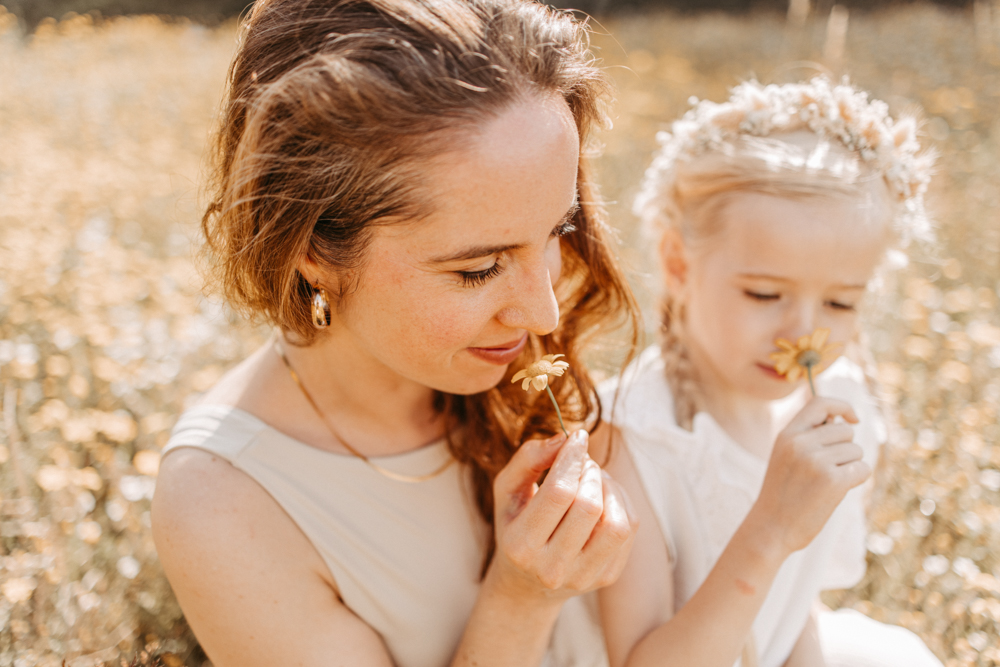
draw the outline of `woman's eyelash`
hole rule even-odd
[[[457,273],[461,278],[463,287],[477,287],[481,286],[500,273],[503,269],[498,260],[490,267],[486,269],[478,271],[458,271]]]
[[[552,236],[559,237],[565,236],[576,231],[577,227],[570,221],[566,221],[553,229]]]
[[[759,301],[770,301],[778,299],[781,296],[777,294],[767,294],[754,292],[749,290],[745,290],[744,293],[749,297]]]

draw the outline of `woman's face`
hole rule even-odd
[[[750,193],[732,195],[720,214],[721,230],[687,255],[682,291],[685,305],[685,339],[699,374],[713,391],[760,400],[773,400],[787,395],[796,387],[775,372],[769,355],[777,350],[775,340],[782,337],[793,342],[821,327],[831,330],[829,341],[845,344],[855,336],[858,307],[886,247],[885,226],[877,216],[883,208],[866,206],[857,198],[822,196],[794,199]]]
[[[424,170],[432,212],[428,217],[409,223],[376,227],[364,266],[353,289],[334,308],[330,340],[339,355],[354,355],[352,363],[360,373],[405,380],[448,393],[471,394],[496,386],[525,345],[528,333],[547,335],[559,325],[559,311],[553,287],[561,271],[560,236],[570,230],[569,221],[576,209],[579,139],[573,117],[562,98],[528,98],[484,123],[471,138],[461,138],[457,149],[430,161]],[[337,284],[320,276],[323,284]]]

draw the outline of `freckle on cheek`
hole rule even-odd
[[[737,587],[740,592],[748,596],[753,596],[756,592],[756,587],[741,579],[736,579],[735,582]]]

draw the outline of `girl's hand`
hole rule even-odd
[[[847,423],[835,421],[838,416],[851,423],[858,421],[853,409],[846,403],[828,398],[813,397],[776,439],[761,492],[751,512],[760,520],[761,530],[770,531],[781,549],[788,553],[804,548],[814,539],[848,491],[864,482],[871,474],[871,467],[862,460],[863,449],[853,442],[853,428]]]
[[[494,482],[496,551],[487,579],[497,591],[524,600],[559,603],[570,597],[610,584],[616,580],[624,567],[637,526],[630,518],[622,490],[588,455],[588,433],[579,429],[567,439],[562,435],[543,441],[528,441],[522,445]],[[547,469],[547,475],[540,486],[536,482]]]

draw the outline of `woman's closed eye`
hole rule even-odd
[[[570,221],[566,221],[554,228],[551,234],[552,237],[563,237],[576,231],[577,227]]]
[[[501,273],[504,269],[498,257],[493,265],[485,269],[472,271],[458,271],[454,272],[461,278],[462,286],[471,288],[481,286]]]

